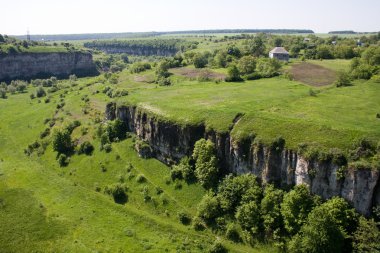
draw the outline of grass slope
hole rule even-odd
[[[111,153],[99,152],[99,140],[93,140],[96,126],[95,119],[101,118],[108,98],[102,93],[92,95],[95,90],[101,90],[104,84],[86,85],[90,79],[81,79],[78,86],[70,90],[66,89],[64,110],[55,111],[55,107],[64,91],[60,91],[51,96],[51,103],[38,103],[37,99],[31,101],[27,93],[12,95],[7,99],[1,99],[0,148],[0,252],[160,252],[205,252],[216,237],[208,231],[196,232],[191,227],[180,224],[177,217],[178,212],[194,213],[204,191],[199,185],[182,183],[182,189],[176,189],[173,183],[168,184],[169,168],[154,159],[145,160],[138,157],[132,146],[131,139],[112,144],[113,149]],[[66,167],[60,168],[56,160],[56,154],[49,145],[44,155],[39,157],[34,153],[30,158],[23,153],[23,149],[39,138],[39,133],[45,130],[44,119],[54,116],[58,118],[57,125],[64,125],[76,119],[81,121],[82,126],[74,130],[72,137],[79,141],[90,140],[96,148],[92,156],[72,155],[70,164]],[[128,202],[124,205],[116,204],[112,198],[101,191],[97,193],[94,189],[118,182],[123,177],[128,188]],[[271,252],[270,246],[253,249],[244,245],[224,242],[232,252]],[[82,109],[85,104],[81,99],[82,95],[91,95],[90,106],[89,114],[83,114]],[[153,200],[145,202],[142,193],[146,188]],[[146,181],[142,183],[136,182],[136,176],[140,174],[144,174]],[[130,162],[134,168],[128,172],[126,167]],[[83,135],[80,128],[88,128],[88,133]],[[155,193],[158,186],[163,190],[162,194]],[[106,170],[100,169],[103,164]]]
[[[380,112],[380,86],[376,83],[369,81],[356,81],[352,87],[338,88],[329,86],[314,88],[315,97],[310,95],[310,86],[294,81],[290,81],[281,77],[236,83],[221,83],[192,81],[183,77],[172,76],[172,86],[152,88],[152,84],[132,84],[128,82],[122,82],[120,86],[132,89],[129,96],[121,99],[124,103],[136,105],[165,119],[183,124],[196,124],[205,123],[207,127],[222,132],[227,132],[235,117],[239,113],[245,114],[235,126],[231,134],[238,138],[244,138],[253,133],[266,142],[271,142],[276,136],[282,136],[286,139],[288,148],[297,148],[299,143],[316,143],[327,148],[336,147],[345,149],[351,147],[353,141],[365,136],[380,140],[380,120],[376,118],[376,114]],[[129,74],[124,72],[121,78],[125,79]]]

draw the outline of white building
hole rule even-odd
[[[282,47],[276,47],[269,52],[269,56],[270,58],[274,58],[283,61],[289,61],[289,52],[287,51]]]

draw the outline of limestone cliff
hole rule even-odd
[[[351,203],[357,211],[365,215],[370,215],[373,206],[380,204],[380,171],[356,170],[350,167],[342,173],[338,172],[339,167],[330,160],[324,161],[308,160],[296,151],[287,149],[280,145],[270,147],[248,140],[244,142],[233,140],[229,133],[222,134],[211,131],[207,131],[203,125],[197,126],[180,126],[174,123],[166,122],[133,106],[123,106],[117,107],[115,103],[109,103],[106,109],[106,119],[111,120],[118,118],[127,124],[129,131],[135,132],[139,138],[149,143],[155,154],[156,158],[167,164],[175,162],[184,156],[191,154],[195,142],[201,138],[206,138],[211,140],[215,143],[218,157],[222,166],[225,170],[239,174],[244,173],[252,173],[258,176],[263,183],[272,183],[280,187],[286,187],[301,184],[309,185],[311,191],[325,199],[335,196],[341,196]]]
[[[0,55],[0,81],[7,81],[15,79],[47,78],[52,76],[61,77],[66,77],[71,74],[75,74],[78,76],[85,76],[98,74],[92,59],[92,55],[90,53],[82,52],[58,52],[56,53],[19,53],[3,55]]]

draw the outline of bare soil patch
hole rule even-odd
[[[294,80],[307,84],[314,86],[323,86],[332,84],[336,79],[337,77],[337,73],[332,70],[325,68],[321,66],[305,62],[292,66],[291,70],[291,74],[293,75]]]
[[[199,78],[214,80],[224,80],[226,77],[226,75],[219,73],[206,69],[196,69],[184,67],[180,67],[182,68],[176,68],[170,69],[170,72],[174,74],[184,76],[192,79]]]

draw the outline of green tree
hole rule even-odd
[[[53,136],[53,147],[54,151],[56,151],[60,154],[66,154],[72,151],[73,146],[72,145],[71,137],[70,132],[66,129],[62,129],[56,131]]]
[[[229,82],[233,82],[240,81],[243,79],[240,77],[240,73],[239,70],[236,65],[233,64],[228,68],[226,81]]]
[[[215,55],[214,59],[214,63],[216,67],[225,68],[227,65],[227,54],[224,50],[220,51]]]
[[[195,144],[192,156],[195,161],[195,173],[197,178],[201,185],[207,188],[213,187],[217,183],[218,175],[217,159],[215,155],[215,151],[214,144],[210,140],[200,139]]]
[[[261,36],[257,36],[252,40],[250,40],[246,41],[246,45],[245,49],[247,53],[257,57],[265,55],[265,44],[263,39]]]
[[[261,212],[263,221],[263,225],[265,233],[268,238],[272,238],[274,233],[280,230],[283,226],[283,221],[281,213],[281,204],[283,200],[284,192],[279,189],[275,189],[274,186],[269,184],[270,185],[266,185],[264,192],[264,196],[261,202]]]
[[[280,68],[281,68],[281,64],[277,59],[259,58],[257,61],[256,67],[256,71],[263,77],[272,77],[277,75]]]
[[[170,65],[168,61],[167,60],[164,60],[160,61],[156,68],[156,74],[158,79],[161,78],[165,78],[169,77],[170,73],[168,71],[170,67]]]
[[[342,71],[338,73],[338,77],[334,84],[335,84],[337,88],[338,87],[351,86],[352,84],[350,75],[346,72]]]
[[[261,200],[262,194],[262,190],[257,180],[257,177],[251,174],[245,174],[238,176],[229,175],[219,184],[218,191],[218,196],[220,203],[221,207],[225,212],[233,214],[238,206],[242,204],[243,202],[247,203],[253,201],[259,204]]]
[[[294,187],[294,189],[285,194],[283,201],[281,205],[281,213],[283,217],[284,221],[284,226],[288,233],[292,235],[296,234],[300,229],[302,225],[306,222],[307,217],[309,213],[313,208],[317,204],[306,185],[299,185]]]
[[[345,235],[344,235],[332,214],[329,211],[328,207],[323,205],[317,207],[311,211],[308,217],[306,224],[303,225],[300,232],[295,236],[292,239],[289,244],[289,251],[297,253],[326,253],[343,252]]]
[[[360,217],[359,221],[359,225],[356,231],[353,236],[353,246],[354,252],[359,253],[380,253],[380,232],[379,230],[380,224],[375,222],[373,219],[368,220],[363,217]]]
[[[246,203],[239,207],[238,208],[236,214],[236,218],[241,227],[245,230],[250,232],[251,234],[255,235],[259,233],[260,233],[262,224],[261,216],[260,211],[260,207],[258,204],[253,201]]]
[[[238,64],[238,68],[241,74],[244,75],[250,74],[254,72],[256,67],[256,61],[254,57],[252,56],[244,56],[239,60]]]
[[[0,43],[4,43],[5,41],[5,40],[2,34],[0,34]]]
[[[203,68],[208,64],[208,60],[206,55],[201,53],[198,53],[194,55],[193,60],[194,66],[197,68]]]
[[[197,212],[197,216],[201,218],[203,220],[208,224],[214,223],[216,217],[217,218],[220,214],[220,208],[218,199],[216,198],[212,192],[210,192],[203,196],[203,197],[201,201],[198,205]]]
[[[39,86],[36,90],[36,97],[42,97],[46,96],[46,93],[43,87]]]
[[[4,98],[3,99],[7,98],[6,93],[6,89],[2,88],[0,88],[0,98]]]

